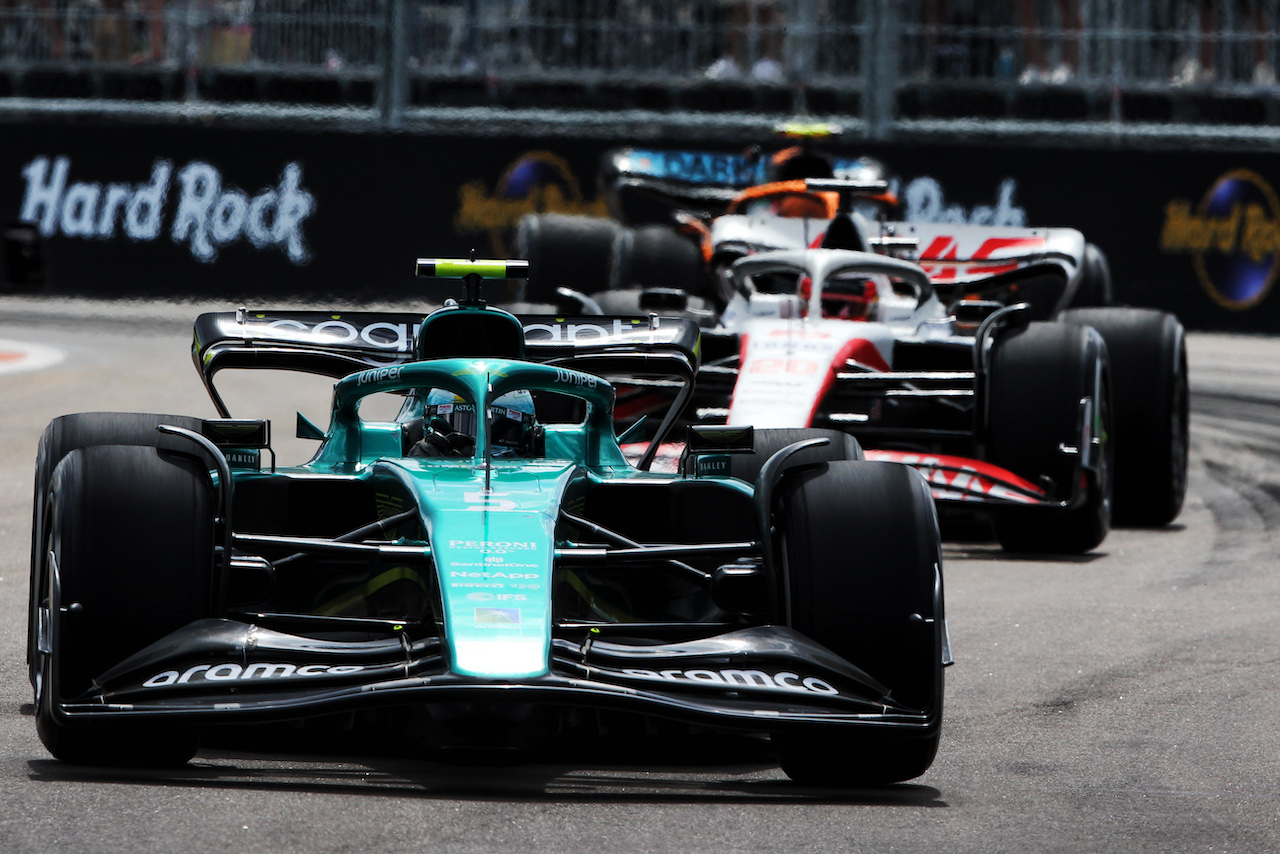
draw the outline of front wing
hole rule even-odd
[[[55,704],[54,714],[66,724],[160,717],[204,724],[285,720],[357,709],[430,702],[526,703],[618,709],[729,729],[769,731],[812,725],[871,726],[934,732],[940,723],[941,709],[911,709],[896,702],[879,682],[821,646],[786,628],[770,626],[743,629],[703,639],[663,644],[606,642],[585,628],[582,641],[554,640],[550,668],[545,675],[518,681],[485,680],[449,673],[445,645],[439,638],[338,642],[288,635],[230,619],[200,620],[158,641],[103,674],[91,694]],[[57,685],[50,685],[50,695],[58,698]]]
[[[1053,501],[1042,488],[1007,470],[983,461],[950,455],[917,453],[900,451],[866,449],[864,453],[867,459],[910,465],[922,474],[930,486],[935,502],[952,503],[1034,506],[1038,505],[1060,507],[1062,502]]]

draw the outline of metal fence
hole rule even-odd
[[[1162,89],[1195,85],[1223,91],[1275,86],[1278,0],[1010,0],[1006,3],[970,4],[964,13],[948,12],[946,0],[920,3],[921,15],[904,26],[905,72],[959,79],[1004,80],[1022,83],[1073,83]]]
[[[1280,41],[1280,0],[345,0],[0,0],[0,107],[50,100],[127,102],[139,107],[173,104],[345,107],[392,126],[460,107],[575,109],[586,112],[646,111],[673,116],[814,114],[839,118],[877,137],[930,123],[969,121],[1076,123],[1078,132],[1121,126],[1247,126],[1260,140],[1280,126],[1276,66]]]

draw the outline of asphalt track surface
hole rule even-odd
[[[38,437],[50,418],[71,411],[114,410],[214,415],[188,356],[195,306],[58,303],[4,296],[0,301],[0,354],[19,341],[57,349],[66,358],[33,371],[0,372],[0,852],[493,852],[795,852],[799,851],[1096,852],[1280,852],[1280,339],[1191,335],[1192,459],[1189,500],[1179,522],[1166,530],[1116,530],[1097,553],[1075,560],[1005,555],[990,543],[950,544],[945,551],[947,601],[956,665],[948,670],[947,711],[941,752],[931,771],[915,782],[876,790],[816,790],[791,785],[756,742],[704,739],[667,744],[634,742],[551,755],[508,766],[458,766],[392,750],[353,754],[338,733],[309,733],[295,740],[214,743],[183,770],[119,772],[65,766],[48,757],[36,737],[24,660],[32,467]],[[246,401],[325,410],[324,388],[316,404],[254,387],[244,392]]]

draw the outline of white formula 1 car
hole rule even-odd
[[[939,298],[925,271],[914,263],[877,254],[845,250],[815,249],[768,252],[741,258],[728,271],[735,293],[717,328],[703,335],[707,350],[732,352],[703,364],[694,405],[697,418],[755,427],[766,434],[772,428],[834,428],[856,436],[867,458],[912,464],[926,477],[941,512],[990,515],[999,541],[1010,550],[1076,554],[1098,547],[1110,529],[1115,430],[1108,353],[1099,333],[1085,325],[1033,321],[1030,305],[970,299],[949,310]],[[995,278],[994,288],[1054,274],[1052,264]]]
[[[704,326],[696,417],[787,428],[833,427],[852,434],[878,457],[894,456],[923,470],[941,504],[990,508],[999,540],[1011,549],[1064,552],[1088,551],[1103,540],[1112,514],[1120,525],[1165,525],[1179,515],[1186,488],[1188,409],[1183,326],[1166,311],[1112,306],[1105,258],[1076,230],[895,222],[884,217],[894,206],[883,181],[863,178],[784,179],[737,190],[718,216],[678,212],[660,241],[653,224],[632,230],[607,221],[541,216],[523,222],[520,237],[529,254],[560,255],[562,274],[543,277],[533,298],[555,298],[609,313],[643,310],[696,317]]]

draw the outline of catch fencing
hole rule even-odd
[[[886,139],[905,133],[1042,133],[1047,126],[1069,135],[1213,136],[1269,146],[1279,124],[1280,0],[604,0],[9,0],[0,3],[0,110],[66,109],[251,111],[268,116],[301,107],[387,128],[446,121],[459,111],[497,108],[511,115],[569,111],[601,121],[624,114],[660,122],[665,133],[685,124],[728,129],[802,113],[838,121],[869,138]]]

